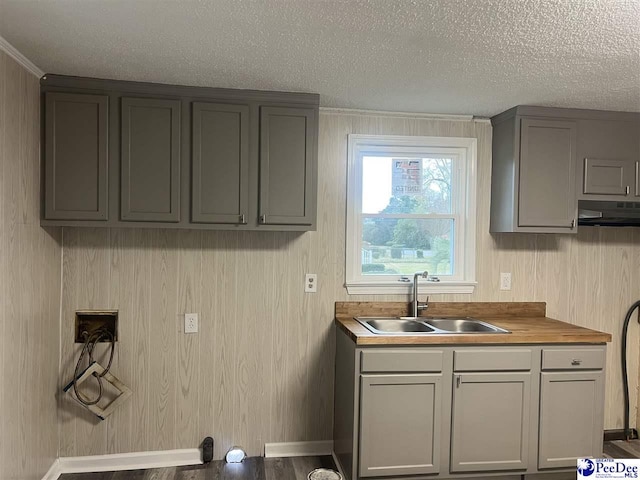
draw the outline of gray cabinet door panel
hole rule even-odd
[[[604,391],[602,370],[592,372],[542,372],[541,377],[539,449],[538,468],[575,467],[577,458],[592,457],[602,457],[602,447]]]
[[[608,159],[584,158],[584,165],[583,194],[589,194],[612,195],[624,196],[632,194],[635,188],[636,162],[630,160]]]
[[[531,375],[527,373],[469,373],[454,375],[452,418],[451,459],[451,472],[476,472],[498,470],[522,470],[528,468],[530,409],[530,391]]]
[[[574,230],[577,210],[577,199],[575,193],[576,138],[577,127],[575,122],[522,118],[521,126],[519,192],[518,225],[522,227],[559,227]]]
[[[439,473],[441,413],[441,375],[433,374],[403,374],[401,375],[361,375],[360,432],[360,452],[359,477],[391,476]]]
[[[247,222],[249,169],[249,107],[245,105],[233,105],[209,103],[193,103],[192,168],[192,221],[199,223],[218,223],[243,224]]]
[[[180,100],[140,98],[122,98],[121,139],[121,220],[129,221],[178,222],[180,218]]]
[[[107,220],[108,204],[108,97],[101,95],[58,93],[48,92],[46,96],[45,113],[45,218],[55,220]]]
[[[315,162],[314,151],[316,139],[317,122],[314,108],[262,107],[260,109],[260,157],[259,194],[260,202],[259,221],[263,224],[298,225],[312,225],[315,220]]]

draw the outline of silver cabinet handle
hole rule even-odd
[[[581,365],[582,361],[583,360],[577,359],[573,359],[571,363],[572,366],[577,366]]]
[[[570,226],[571,229],[574,229],[575,227],[575,221],[576,223],[575,219],[572,219]]]
[[[625,196],[628,196],[630,193],[630,187],[628,184],[625,188]]]
[[[263,213],[260,217],[260,223],[265,224],[266,222],[266,215],[264,214]]]
[[[240,216],[240,224],[245,224],[247,223],[245,217],[244,213],[243,215],[242,213]]]
[[[458,376],[456,378],[456,388],[460,388],[461,382],[461,378],[462,377]]]

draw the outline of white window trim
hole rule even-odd
[[[463,213],[465,221],[456,227],[456,234],[463,236],[462,251],[455,251],[456,258],[461,259],[460,254],[464,255],[464,266],[462,278],[447,281],[433,282],[423,282],[419,284],[419,293],[445,294],[472,294],[477,284],[475,275],[476,253],[476,195],[477,173],[477,142],[476,138],[450,137],[388,136],[349,134],[348,139],[347,218],[346,233],[346,286],[348,294],[410,294],[412,289],[412,283],[394,280],[368,279],[359,278],[360,259],[359,251],[361,235],[360,224],[362,193],[362,162],[357,160],[367,148],[374,146],[378,152],[387,148],[391,151],[397,151],[400,146],[404,150],[418,150],[424,147],[434,148],[443,147],[443,154],[457,154],[461,156],[466,173],[466,194],[464,202]]]

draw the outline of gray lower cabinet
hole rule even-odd
[[[461,472],[503,470],[525,470],[528,465],[531,373],[527,372],[492,372],[454,374],[451,451],[451,472]]]
[[[541,374],[539,450],[538,466],[542,469],[574,466],[577,458],[601,456],[602,448],[603,371],[596,372],[545,372]]]
[[[192,200],[191,221],[197,223],[230,224],[246,224],[248,219],[249,189],[249,106],[240,105],[194,102],[192,106]]]
[[[179,222],[180,216],[180,101],[148,98],[125,98],[121,102],[121,220],[126,221],[157,222]]]
[[[44,218],[50,220],[86,220],[105,221],[108,217],[108,97],[104,95],[97,95],[55,92],[48,92],[45,97],[45,121],[44,170],[45,174],[44,191]]]
[[[536,478],[536,474],[575,473],[576,459],[587,457],[601,458],[604,423],[604,374],[606,345],[478,346],[359,346],[340,329],[337,333],[334,415],[334,451],[339,467],[347,480],[373,478],[425,480],[431,478],[449,479],[475,477],[498,478],[502,476],[519,475]]]
[[[361,426],[360,443],[360,477],[429,474],[439,473],[440,439],[442,406],[441,405],[441,374],[390,374],[386,375],[361,375],[360,422]]]
[[[540,408],[538,468],[543,469],[569,467],[574,467],[576,458],[602,457],[602,438],[604,411],[604,379],[605,353],[604,349],[591,347],[578,348],[564,348],[542,349],[542,369],[540,383]]]
[[[260,170],[259,177],[260,205],[259,218],[262,225],[312,225],[315,221],[316,201],[315,203],[316,167],[314,152],[317,148],[317,111],[310,108],[290,108],[261,106],[260,111]]]

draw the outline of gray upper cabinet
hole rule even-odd
[[[521,127],[518,227],[575,229],[577,202],[574,189],[577,127],[575,122],[541,119],[521,118]]]
[[[551,119],[522,114],[519,107],[493,118],[493,158],[490,232],[567,233],[576,233],[577,201],[575,190],[577,128],[576,121]]]
[[[360,445],[360,477],[392,476],[430,474],[439,473],[440,441],[442,408],[441,403],[441,374],[407,374],[403,375],[361,375],[361,391],[360,422],[361,426]]]
[[[492,118],[493,132],[493,152],[490,232],[554,233],[577,233],[578,200],[627,200],[640,198],[640,180],[638,171],[640,159],[640,114],[627,112],[615,112],[524,106],[518,106]]]
[[[585,157],[583,164],[583,192],[585,199],[587,195],[601,195],[627,197],[636,195],[636,171],[638,163],[631,160],[619,160],[588,158]]]
[[[260,111],[260,171],[259,178],[260,204],[259,220],[262,225],[313,225],[316,219],[315,184],[316,169],[315,152],[317,148],[317,111],[310,108],[290,108],[261,106]]]
[[[192,108],[193,121],[192,148],[192,221],[197,223],[232,224],[246,224],[248,219],[249,189],[249,107],[245,105],[235,105],[195,102]]]
[[[43,159],[42,225],[286,231],[316,230],[317,150],[319,94],[270,92],[165,85],[49,75],[41,79],[46,143]]]
[[[637,184],[637,170],[640,159],[640,118],[627,117],[628,114],[619,113],[625,119],[587,119],[579,121],[579,132],[578,153],[580,162],[579,199],[588,200],[629,200],[640,196],[639,186]]]
[[[159,222],[179,222],[180,215],[180,101],[175,100],[124,97],[121,103],[121,220],[126,221]]]
[[[50,220],[84,220],[107,221],[108,214],[108,96],[102,95],[50,92],[45,96],[45,153],[44,170],[45,174],[44,191],[44,218]]]

